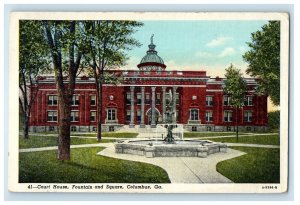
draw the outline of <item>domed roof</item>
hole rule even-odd
[[[156,51],[154,52],[150,52],[148,51],[146,56],[143,57],[140,63],[147,63],[152,62],[164,64],[164,63],[163,59],[159,56],[158,56]]]
[[[149,49],[147,52],[146,56],[143,57],[139,65],[137,65],[140,70],[164,70],[166,67],[163,60],[160,56],[157,55],[157,51],[155,51],[156,44],[153,44],[153,36],[155,35],[152,35],[151,38],[151,43],[148,45]]]

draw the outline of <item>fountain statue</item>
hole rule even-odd
[[[167,107],[167,111],[165,113],[167,126],[167,135],[165,139],[164,137],[164,142],[169,143],[175,143],[175,140],[173,136],[172,129],[175,127],[171,124],[172,122],[172,115],[176,114],[173,111],[172,113],[173,104],[172,106],[173,97],[172,99],[172,94],[173,93],[169,92],[169,102],[167,106],[165,107]]]

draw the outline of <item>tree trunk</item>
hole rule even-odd
[[[68,96],[65,96],[63,92],[59,89],[59,107],[58,114],[59,118],[58,123],[59,123],[58,142],[58,159],[61,160],[70,160],[70,113],[71,109],[70,104],[68,98]]]
[[[24,139],[29,139],[29,126],[30,116],[27,116],[27,114],[25,114],[24,117],[23,131],[23,135]]]
[[[236,108],[236,139],[238,143],[238,108]]]
[[[97,140],[100,141],[101,141],[102,137],[102,121],[101,123],[102,115],[102,86],[101,79],[99,79],[98,84],[96,81],[97,87],[96,85],[97,91],[97,100],[98,98],[97,109],[98,116],[97,125]]]

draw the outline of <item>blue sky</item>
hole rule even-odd
[[[151,35],[154,34],[154,43],[159,56],[164,60],[168,70],[206,70],[208,76],[224,76],[225,70],[231,62],[244,72],[248,65],[243,61],[242,56],[248,48],[246,42],[251,42],[251,33],[261,29],[262,25],[266,24],[268,21],[143,21],[144,25],[137,30],[133,37],[140,41],[143,45],[128,52],[129,60],[123,69],[136,69],[136,66],[146,53]]]

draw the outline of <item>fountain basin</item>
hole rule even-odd
[[[207,140],[184,140],[176,141],[173,143],[167,143],[162,140],[127,140],[125,141],[120,141],[115,144],[115,152],[122,154],[131,154],[143,156],[148,157],[207,157],[208,155],[220,152],[227,152],[227,145],[223,143],[218,143]]]

